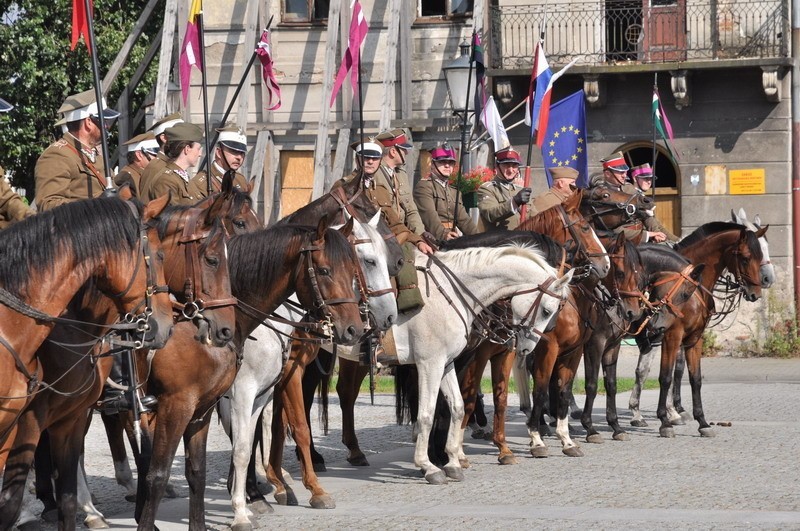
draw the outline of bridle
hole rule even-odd
[[[601,230],[612,231],[617,227],[609,228],[603,217],[612,213],[623,212],[626,216],[626,221],[622,224],[635,222],[634,216],[637,211],[637,206],[633,204],[633,200],[638,199],[638,194],[631,194],[625,202],[618,202],[598,200],[593,198],[595,191],[604,188],[609,189],[606,185],[601,184],[591,189],[590,196],[584,203],[591,209],[591,213],[584,218],[591,220],[600,225]],[[603,210],[598,210],[598,207],[603,208]]]
[[[708,309],[706,302],[699,292],[702,290],[709,294],[705,287],[698,281],[692,279],[690,275],[694,268],[694,264],[688,264],[681,271],[673,273],[655,282],[650,285],[651,290],[659,286],[672,282],[674,283],[663,297],[657,301],[652,302],[648,299],[643,300],[649,311],[637,330],[629,335],[638,335],[649,323],[665,307],[675,315],[678,319],[683,319],[684,315],[677,304],[672,300],[686,282],[695,286],[694,294],[698,299],[703,307]]]
[[[573,279],[578,280],[588,277],[591,273],[591,264],[588,263],[591,258],[605,256],[607,253],[591,253],[586,250],[576,231],[575,225],[583,222],[588,224],[588,220],[582,216],[571,222],[563,204],[557,204],[556,208],[562,223],[562,228],[569,234],[571,238],[565,242],[564,247],[567,253],[573,257],[573,263],[580,260],[588,262],[579,268],[573,267],[575,271]]]

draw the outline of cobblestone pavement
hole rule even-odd
[[[730,427],[715,426],[717,438],[700,438],[695,421],[676,428],[675,439],[660,439],[655,418],[657,391],[645,391],[641,408],[647,419],[654,419],[647,428],[629,428],[628,392],[619,396],[620,416],[632,439],[626,442],[610,441],[610,431],[605,429],[603,396],[596,401],[594,419],[607,441],[599,445],[584,443],[578,421],[571,422],[586,454],[583,458],[564,457],[554,436],[546,439],[551,454],[548,459],[529,458],[524,416],[513,406],[508,427],[510,445],[520,459],[518,465],[498,466],[492,442],[467,440],[466,451],[473,466],[465,471],[465,482],[431,487],[414,468],[410,426],[394,426],[393,396],[377,396],[375,406],[369,406],[369,396],[362,396],[357,405],[358,436],[372,466],[364,468],[349,467],[341,441],[340,418],[335,393],[331,401],[331,432],[326,436],[316,435],[317,447],[327,458],[329,472],[319,475],[323,485],[338,503],[335,510],[312,510],[308,505],[309,495],[300,482],[293,448],[287,448],[285,466],[295,478],[294,487],[301,506],[275,508],[275,514],[254,516],[256,528],[354,529],[510,528],[517,526],[557,529],[568,527],[609,528],[625,525],[649,529],[756,529],[800,528],[800,410],[800,361],[717,358],[704,361],[704,406],[709,422],[731,422]],[[123,500],[123,490],[114,483],[111,460],[100,422],[94,423],[87,439],[87,467],[98,508],[109,518],[113,527],[133,527],[133,505]],[[230,444],[215,420],[210,435],[206,503],[207,525],[212,529],[226,529],[233,516],[225,487]],[[161,503],[158,526],[163,530],[187,528],[188,490],[183,475],[183,453],[181,448],[173,468],[173,481],[182,497]],[[635,358],[631,354],[622,358],[620,375],[632,375]],[[684,386],[684,400],[690,400],[689,387]]]

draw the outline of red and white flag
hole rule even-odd
[[[367,35],[368,25],[360,4],[360,0],[354,0],[352,4],[353,11],[349,33],[349,42],[336,77],[333,89],[331,96],[330,105],[332,107],[349,70],[351,79],[351,85],[354,89],[358,82],[358,74],[360,66],[360,48]]]
[[[200,49],[199,28],[198,18],[202,12],[202,0],[192,0],[186,31],[180,55],[179,68],[182,96],[184,104],[187,102],[191,79],[191,70],[193,65],[202,71],[203,67],[202,60],[202,54]]]
[[[89,17],[93,17],[93,4],[92,0],[89,1],[90,13],[86,13],[84,0],[73,0],[72,25],[71,50],[74,50],[81,36],[83,37],[90,55],[91,53],[91,45],[89,35]]]
[[[280,108],[281,104],[281,91],[276,79],[273,67],[273,61],[271,57],[271,48],[269,38],[269,30],[265,30],[262,34],[256,49],[256,52],[262,65],[262,73],[268,95],[268,99],[270,106],[266,109],[270,111]],[[273,104],[273,100],[278,100]]]

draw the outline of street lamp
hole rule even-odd
[[[460,170],[462,175],[468,170],[468,166],[469,118],[470,113],[474,113],[474,106],[476,83],[476,75],[470,51],[471,45],[466,41],[459,45],[461,55],[443,68],[448,93],[454,114],[461,120],[461,143]]]

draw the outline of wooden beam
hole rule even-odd
[[[120,114],[118,121],[118,132],[119,136],[118,143],[118,163],[120,169],[127,164],[127,153],[123,153],[123,144],[131,138],[129,99],[128,89],[124,89],[117,103],[117,109]],[[111,158],[112,162],[116,157]]]
[[[329,130],[330,108],[330,99],[338,61],[335,59],[336,45],[338,37],[338,27],[337,23],[341,10],[341,0],[332,0],[330,4],[326,39],[325,62],[323,81],[322,100],[320,106],[320,115],[315,147],[314,176],[312,192],[312,200],[320,197],[324,192],[324,187],[330,168]]]
[[[243,65],[247,65],[251,58],[255,48],[256,39],[259,31],[259,21],[258,12],[260,0],[248,0],[245,18],[246,23],[241,63]],[[237,109],[237,117],[236,122],[239,127],[246,130],[248,120],[249,108],[249,95],[253,87],[251,83],[246,83],[239,98]],[[260,63],[256,62],[252,70],[250,75],[252,75],[252,71],[259,72]]]
[[[400,75],[401,91],[400,101],[401,115],[402,119],[409,120],[413,118],[412,93],[412,82],[413,78],[412,69],[412,58],[413,54],[411,34],[411,27],[412,23],[416,17],[416,2],[403,2],[404,6],[400,11],[399,34],[400,67],[401,71]]]
[[[260,131],[257,137],[253,160],[250,173],[248,177],[251,184],[250,196],[255,200],[255,210],[259,215],[262,220],[268,219],[272,211],[272,190],[274,186],[274,179],[267,180],[267,175],[264,171],[265,161],[267,154],[267,146],[271,141],[271,131]],[[263,200],[269,195],[269,201]]]
[[[124,64],[126,64],[131,51],[137,41],[143,32],[156,6],[160,0],[150,0],[144,8],[141,14],[111,65],[102,82],[103,94],[105,97],[115,81]]]
[[[389,17],[388,40],[386,48],[387,52],[386,60],[384,64],[383,89],[383,98],[380,111],[379,128],[381,131],[389,129],[394,112],[394,102],[395,82],[397,67],[398,40],[400,29],[400,14],[403,4],[409,4],[401,0],[391,0],[389,5],[390,13]]]
[[[143,59],[138,66],[126,88],[127,91],[132,92],[136,88],[147,71],[160,47],[162,35],[159,33],[150,45]]]
[[[168,95],[170,72],[172,64],[173,46],[177,21],[176,19],[177,9],[177,0],[166,0],[166,4],[164,18],[164,24],[162,28],[162,44],[159,56],[159,65],[156,83],[156,89],[154,107],[154,118],[159,119],[168,114],[167,109]]]
[[[350,127],[344,127],[339,129],[334,161],[332,170],[325,181],[324,190],[329,191],[335,181],[342,177],[345,173],[344,167],[350,150],[349,148],[351,132]]]

